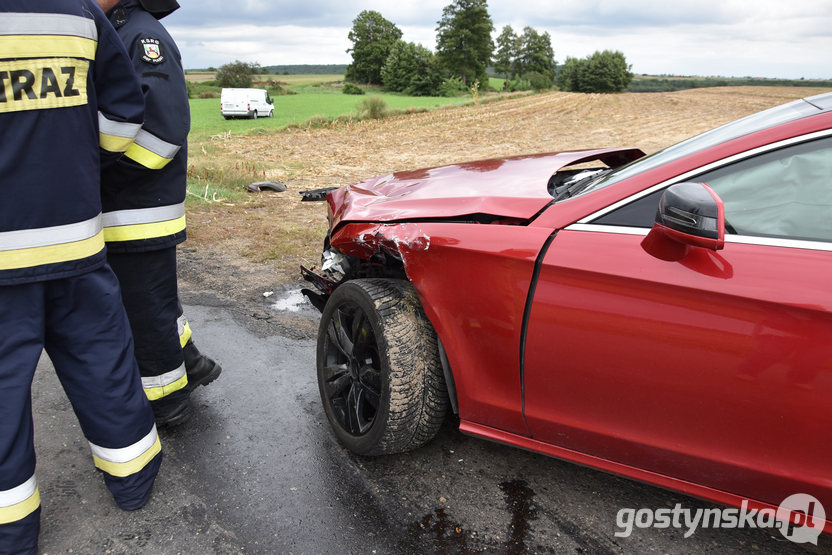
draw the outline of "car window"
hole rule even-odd
[[[722,199],[725,206],[726,232],[745,235],[832,242],[832,138],[826,138],[782,148],[686,179],[708,183]],[[597,224],[637,227],[652,227],[663,188],[592,221]]]
[[[726,222],[739,234],[832,242],[832,137],[795,145],[764,154],[702,174],[692,180],[707,182],[724,201]]]
[[[664,189],[660,189],[636,201],[630,203],[607,214],[593,221],[594,224],[650,228],[655,221],[659,202]]]

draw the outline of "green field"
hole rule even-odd
[[[332,119],[345,114],[358,114],[357,105],[372,95],[346,95],[341,93],[339,88],[301,86],[298,90],[299,94],[279,96],[273,97],[275,109],[273,118],[260,118],[256,120],[244,119],[225,120],[220,112],[220,98],[190,99],[192,125],[191,138],[196,139],[228,132],[236,133],[258,132],[283,128],[291,124],[301,124],[317,116]],[[388,109],[426,108],[431,109],[450,104],[459,104],[470,100],[470,98],[412,97],[391,94],[378,94],[386,101]]]

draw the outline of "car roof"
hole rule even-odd
[[[802,99],[816,107],[820,110],[824,112],[832,110],[832,92],[826,92],[828,93],[823,93],[809,97]]]

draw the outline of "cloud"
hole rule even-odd
[[[599,49],[622,50],[636,73],[668,73],[702,75],[832,78],[832,5],[826,0],[758,1],[751,4],[745,0],[571,0],[544,3],[523,0],[489,0],[489,12],[495,25],[495,35],[508,23],[519,33],[527,25],[550,33],[557,60],[561,62],[568,56],[583,57]],[[356,16],[363,10],[376,10],[403,30],[404,40],[435,48],[435,26],[449,0],[397,1],[310,0],[299,2],[256,0],[204,0],[183,4],[182,8],[163,21],[180,46],[186,68],[217,67],[236,59],[268,65],[315,63],[350,63],[347,35]]]
[[[347,38],[347,32],[344,28],[318,27],[306,27],[294,25],[272,26],[259,26],[247,24],[205,28],[175,27],[169,28],[182,53],[184,67],[191,68],[217,67],[235,60],[268,65],[315,64],[321,63],[344,64],[351,62],[351,56],[345,52],[351,45]]]

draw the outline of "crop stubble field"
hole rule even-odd
[[[262,179],[282,179],[290,189],[286,192],[253,194],[244,201],[189,204],[188,211],[189,238],[181,250],[182,279],[198,288],[249,298],[274,285],[299,280],[298,265],[318,266],[320,249],[326,229],[326,202],[300,202],[302,190],[345,185],[379,174],[487,158],[572,149],[623,146],[639,147],[648,154],[721,124],[791,100],[825,91],[821,89],[777,87],[724,87],[649,94],[628,93],[609,95],[554,92],[465,107],[440,109],[424,113],[354,123],[331,128],[281,131],[267,134],[222,135],[209,138],[210,150],[199,144],[191,145],[191,159],[205,155],[219,160],[248,161],[263,168]]]

